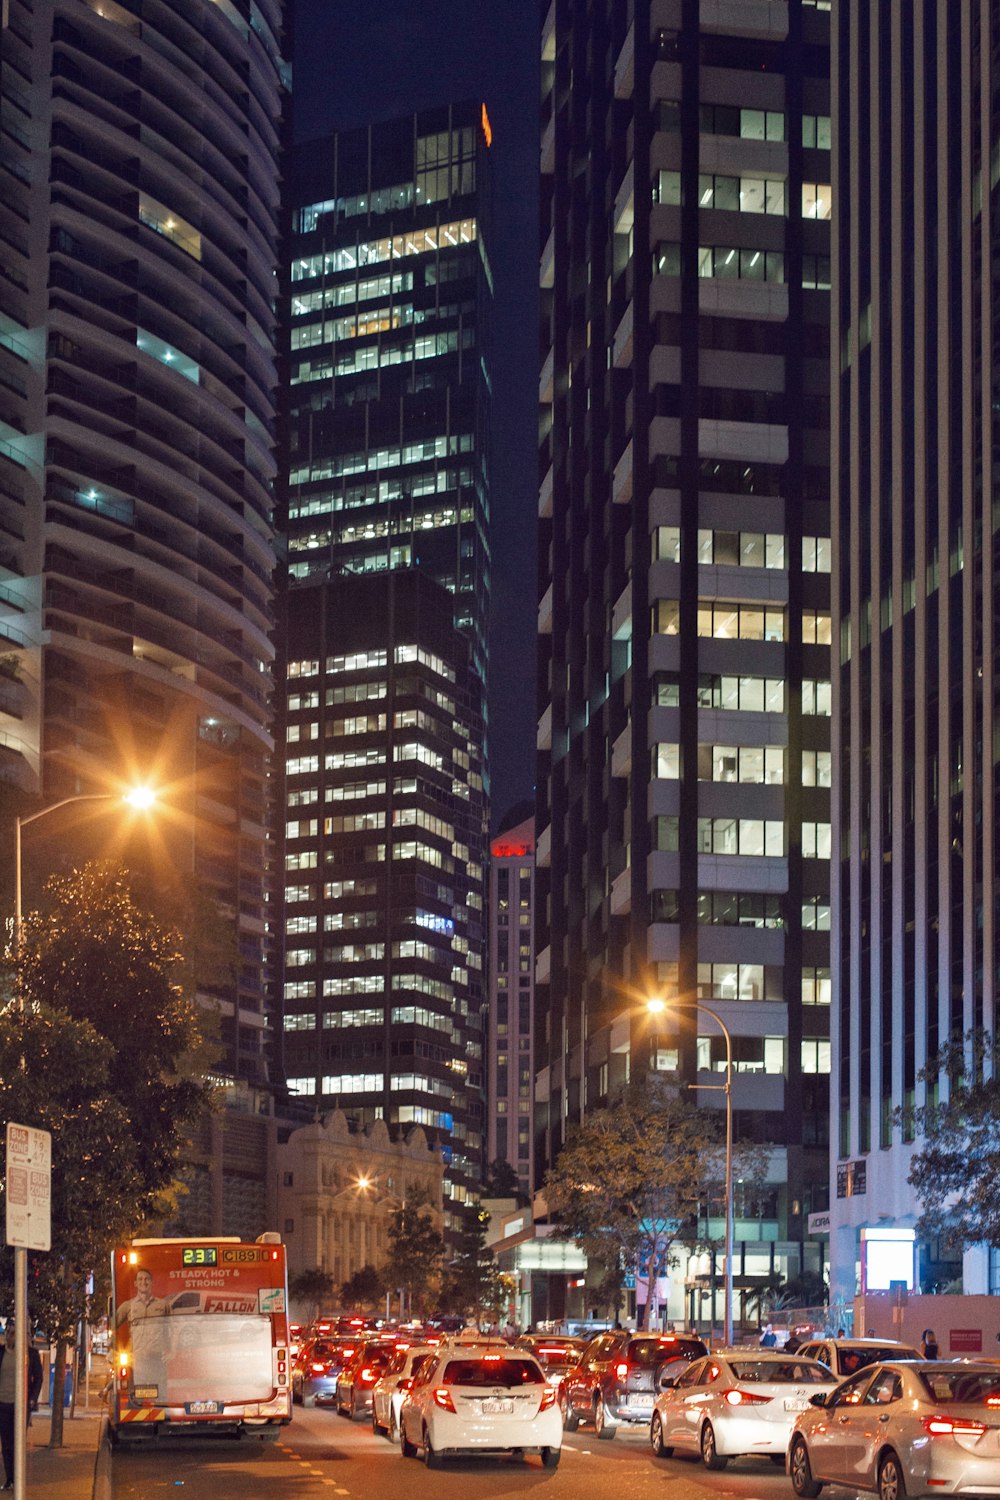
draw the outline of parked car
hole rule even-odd
[[[335,1401],[337,1379],[345,1363],[354,1356],[358,1346],[357,1341],[313,1338],[305,1341],[293,1361],[291,1371],[293,1400],[307,1406]]]
[[[556,1468],[560,1458],[563,1426],[554,1389],[547,1381],[540,1365],[529,1353],[508,1347],[504,1351],[443,1346],[418,1373],[400,1409],[400,1446],[403,1457],[412,1457],[421,1448],[427,1467],[436,1468],[444,1457],[459,1454],[539,1453],[544,1468]]]
[[[398,1345],[385,1370],[376,1381],[372,1391],[372,1427],[375,1434],[384,1434],[392,1442],[397,1442],[399,1437],[399,1414],[402,1402],[416,1375],[437,1350],[438,1344]]]
[[[812,1406],[797,1418],[789,1441],[787,1467],[796,1496],[812,1500],[827,1483],[873,1492],[883,1500],[939,1494],[1000,1494],[1000,1368],[995,1364],[950,1361],[878,1363],[843,1382],[827,1395],[814,1397]]]
[[[563,1335],[522,1335],[515,1341],[514,1348],[525,1349],[535,1357],[541,1365],[550,1384],[559,1387],[569,1367],[576,1364],[586,1346],[587,1340]]]
[[[838,1379],[843,1379],[874,1363],[895,1360],[921,1360],[922,1354],[910,1345],[891,1339],[851,1338],[817,1338],[803,1343],[796,1351],[797,1357],[816,1359],[827,1366]]]
[[[335,1397],[337,1413],[351,1420],[371,1412],[372,1406],[372,1392],[376,1382],[385,1370],[396,1349],[395,1341],[368,1340],[361,1343],[350,1361],[343,1366],[337,1379]]]
[[[612,1330],[599,1335],[588,1343],[576,1364],[567,1370],[559,1387],[559,1402],[566,1430],[573,1431],[583,1422],[593,1422],[598,1439],[612,1439],[621,1423],[648,1425],[662,1373],[673,1364],[685,1364],[708,1352],[704,1342],[692,1335],[639,1333],[629,1330]]]
[[[784,1467],[789,1435],[798,1413],[807,1410],[812,1394],[833,1390],[837,1383],[827,1367],[816,1361],[772,1350],[731,1349],[719,1351],[682,1369],[676,1379],[668,1373],[661,1377],[661,1393],[657,1396],[650,1423],[650,1443],[655,1457],[664,1458],[679,1450],[699,1455],[707,1469],[723,1469],[732,1457],[759,1453]]]

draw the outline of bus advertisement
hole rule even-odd
[[[112,1376],[108,1389],[109,1426],[111,1442],[207,1427],[273,1439],[291,1418],[285,1249],[277,1234],[265,1234],[251,1244],[229,1236],[192,1239],[136,1239],[112,1252]]]

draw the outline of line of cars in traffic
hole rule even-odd
[[[620,1428],[646,1429],[654,1459],[687,1455],[710,1470],[720,1470],[737,1457],[760,1456],[786,1471],[799,1500],[814,1500],[826,1485],[847,1486],[891,1500],[921,1495],[1000,1495],[1000,1361],[924,1360],[915,1348],[890,1340],[823,1338],[801,1345],[794,1353],[752,1346],[711,1351],[695,1335],[606,1330],[590,1340],[531,1334],[510,1344],[471,1332],[452,1337],[416,1330],[407,1335],[344,1337],[339,1371],[320,1370],[316,1347],[302,1346],[305,1366],[292,1386],[352,1418],[368,1414],[374,1432],[398,1443],[404,1458],[421,1453],[429,1468],[459,1454],[537,1453],[546,1469],[558,1465],[563,1433],[591,1423],[598,1440],[612,1439]]]

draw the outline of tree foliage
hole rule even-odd
[[[474,1215],[467,1217],[459,1234],[456,1253],[450,1260],[442,1275],[439,1301],[442,1312],[473,1316],[479,1324],[487,1314],[494,1322],[499,1311],[505,1311],[509,1303],[509,1278],[505,1278],[485,1240],[491,1215],[479,1205]]]
[[[525,1206],[528,1202],[526,1195],[522,1192],[517,1174],[511,1163],[505,1158],[495,1158],[488,1166],[484,1175],[482,1194],[483,1198],[514,1198],[520,1206]]]
[[[724,1179],[723,1119],[721,1113],[698,1108],[674,1086],[653,1078],[631,1085],[613,1107],[593,1112],[574,1132],[545,1180],[547,1202],[559,1220],[562,1237],[578,1240],[589,1257],[604,1266],[604,1294],[610,1296],[620,1289],[624,1273],[638,1267],[651,1284],[668,1269],[673,1246],[703,1244],[698,1222],[711,1189],[717,1194]],[[766,1152],[740,1145],[734,1149],[734,1175],[745,1181],[761,1181],[766,1167]]]
[[[318,1316],[322,1308],[322,1304],[332,1298],[333,1288],[333,1275],[318,1267],[306,1268],[289,1276],[289,1294],[299,1307],[307,1311],[309,1315],[308,1322]]]
[[[49,1007],[91,1023],[109,1045],[108,1089],[125,1110],[133,1155],[142,1185],[135,1207],[135,1225],[156,1213],[157,1195],[171,1183],[187,1130],[210,1097],[203,1075],[206,1062],[196,1008],[181,984],[184,962],[179,936],[133,902],[126,872],[108,863],[92,863],[69,876],[53,878],[45,888],[50,901],[45,912],[30,913],[23,925],[17,969],[21,993],[30,1003]]]
[[[413,1310],[422,1313],[445,1254],[445,1243],[434,1213],[427,1203],[414,1202],[403,1206],[390,1216],[387,1235],[391,1250],[389,1263],[391,1284],[407,1293]]]
[[[341,1287],[341,1296],[344,1307],[349,1310],[367,1309],[375,1306],[384,1295],[387,1289],[386,1278],[387,1273],[378,1269],[369,1263],[358,1269]]]
[[[971,1033],[943,1048],[921,1072],[920,1078],[928,1087],[928,1102],[920,1108],[896,1111],[896,1123],[905,1125],[923,1142],[912,1158],[908,1180],[923,1208],[915,1228],[919,1237],[931,1240],[938,1238],[949,1248],[960,1251],[977,1243],[1000,1249],[1000,1051],[995,1038],[985,1033]],[[939,1100],[939,1089],[947,1096]]]

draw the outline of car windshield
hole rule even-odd
[[[444,1382],[450,1385],[491,1387],[496,1386],[513,1387],[544,1382],[542,1371],[533,1360],[500,1357],[480,1359],[459,1359],[449,1361],[444,1374]]]
[[[1000,1410],[1000,1370],[954,1370],[924,1370],[920,1372],[920,1379],[932,1400],[938,1403],[949,1403],[973,1405]]]
[[[699,1342],[692,1340],[662,1339],[638,1339],[630,1342],[626,1356],[629,1363],[635,1366],[653,1368],[667,1361],[681,1359],[690,1359],[704,1353],[704,1348]]]
[[[767,1361],[763,1360],[731,1360],[730,1365],[736,1380],[742,1383],[809,1384],[831,1383],[831,1373],[819,1363],[808,1360]]]

